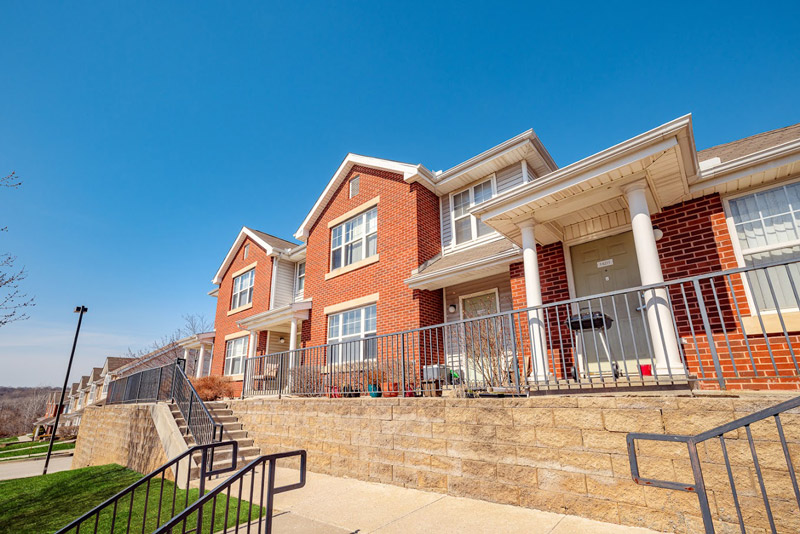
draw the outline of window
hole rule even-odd
[[[339,363],[346,363],[368,359],[373,359],[377,356],[376,329],[376,322],[377,318],[376,305],[373,305],[336,314],[329,315],[328,334],[328,343],[337,343],[330,348],[328,354],[328,363],[334,364]]]
[[[249,244],[246,244],[244,248],[243,255],[243,259],[247,259],[249,252]]]
[[[745,267],[757,266],[780,261],[800,259],[800,183],[795,183],[728,200],[738,241]],[[747,280],[752,296],[759,311],[789,308],[797,308],[793,287],[800,289],[800,269],[796,263],[787,267],[781,266],[748,273]]]
[[[305,265],[306,267],[305,261],[297,264],[296,285],[296,293],[302,293],[304,289]]]
[[[452,195],[453,227],[453,231],[455,236],[455,243],[458,245],[489,234],[494,231],[487,225],[468,213],[468,211],[471,207],[491,199],[493,195],[493,180],[490,179],[467,189],[456,194]]]
[[[233,283],[233,294],[232,298],[231,309],[235,309],[249,304],[252,302],[254,279],[254,269],[251,270],[241,275],[234,278]]]
[[[359,182],[360,176],[356,175],[350,180],[349,185],[349,197],[352,198],[359,193]]]
[[[348,265],[377,254],[377,206],[333,228],[331,239],[331,270]]]
[[[245,336],[233,339],[226,342],[226,350],[224,374],[227,375],[235,375],[243,373],[243,363],[246,356],[248,345],[248,336]]]

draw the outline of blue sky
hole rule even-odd
[[[0,52],[0,175],[15,170],[24,181],[22,189],[0,191],[0,226],[10,226],[0,237],[0,252],[12,252],[30,273],[23,287],[37,299],[29,320],[0,328],[0,385],[60,384],[75,324],[74,305],[89,306],[72,377],[80,376],[107,356],[142,347],[182,325],[181,314],[200,313],[213,319],[212,276],[242,224],[290,238],[347,151],[445,169],[532,126],[562,166],[691,111],[698,149],[800,121],[800,40],[796,28],[800,5],[796,2],[705,6],[701,3],[581,3],[343,2],[299,5],[234,2],[39,3],[2,1],[3,41]]]

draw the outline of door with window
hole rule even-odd
[[[615,363],[621,377],[638,376],[638,364],[651,364],[646,326],[646,319],[642,306],[644,301],[638,291],[581,302],[572,310],[573,316],[599,313],[611,319],[611,323],[606,322],[606,328],[601,327],[573,330],[573,338],[577,340],[577,348],[581,371],[594,375],[613,375]],[[576,297],[583,297],[636,287],[641,285],[632,231],[570,247]]]
[[[506,317],[488,317],[499,313],[499,297],[497,288],[485,292],[460,297],[461,319],[476,319],[463,323],[459,333],[463,355],[462,368],[469,380],[493,387],[506,386],[510,385],[510,328],[508,328]]]

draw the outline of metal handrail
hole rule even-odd
[[[224,525],[227,527],[231,511],[231,490],[238,482],[238,493],[235,510],[236,526],[243,518],[242,501],[244,488],[247,483],[245,476],[249,478],[249,496],[246,500],[247,532],[256,527],[252,521],[258,521],[257,529],[260,533],[263,524],[265,534],[271,534],[275,495],[304,487],[306,480],[306,465],[307,457],[305,449],[261,456],[248,464],[221,484],[213,489],[156,530],[153,534],[171,534],[191,532],[198,534],[205,532],[211,534],[215,533],[215,520],[218,514],[217,507],[218,498],[225,498],[224,511]],[[275,487],[277,461],[284,458],[300,457],[299,482]],[[209,528],[204,525],[204,506],[211,504]],[[196,522],[187,529],[187,523],[191,515],[196,513]],[[253,508],[255,504],[258,512],[257,517],[253,517]],[[260,467],[260,483],[256,481],[259,474]]]
[[[197,443],[202,444],[212,443],[221,440],[223,436],[223,425],[216,421],[201,398],[181,367],[175,365],[175,374],[178,379],[173,381],[173,399],[181,412],[187,424],[187,428]],[[188,387],[189,393],[188,407],[184,409],[185,400],[179,402],[175,397],[175,387],[176,383]],[[210,428],[213,429],[210,435],[205,431]],[[198,417],[197,406],[202,410]]]
[[[425,391],[421,370],[424,365],[442,365],[448,368],[442,374],[482,391],[484,379],[464,380],[476,370],[467,368],[463,358],[466,350],[492,359],[504,378],[488,387],[518,395],[536,389],[629,386],[667,386],[688,387],[692,382],[713,381],[724,390],[728,380],[773,379],[800,379],[800,359],[794,338],[790,338],[785,306],[779,306],[773,280],[778,275],[787,285],[779,295],[800,309],[800,283],[794,273],[800,262],[793,260],[719,271],[502,312],[435,325],[381,334],[358,340],[322,344],[245,359],[242,396],[271,394],[340,395],[340,380],[332,376],[341,371],[339,364],[362,365],[367,372],[388,373],[401,386],[399,394],[418,395]],[[563,331],[563,325],[584,311],[608,316],[605,327]],[[754,298],[744,300],[738,288],[747,288],[752,276],[763,282],[762,294],[769,311],[762,311]],[[751,345],[754,335],[769,357],[772,369],[755,363],[760,357]],[[349,388],[360,380],[360,393],[366,393],[363,379],[346,370]],[[767,330],[765,316],[772,315],[772,323],[780,322],[781,331]],[[785,366],[776,356],[773,346],[789,354]],[[732,349],[731,335],[740,336],[744,333],[741,345]],[[657,360],[657,353],[668,352],[675,357],[664,362]],[[538,360],[530,356],[533,350],[546,355]],[[623,353],[609,354],[612,343]],[[530,368],[538,363],[540,375]],[[395,361],[399,369],[387,369]],[[642,330],[634,334],[633,324]],[[459,360],[455,368],[450,359]]]
[[[143,530],[148,517],[148,504],[150,500],[150,486],[155,480],[160,479],[156,523],[160,525],[164,494],[163,488],[167,471],[173,468],[174,483],[172,492],[170,517],[174,515],[178,482],[181,478],[181,465],[186,464],[186,497],[188,501],[188,489],[192,478],[192,462],[196,453],[201,453],[198,475],[199,481],[199,498],[205,494],[205,481],[209,477],[237,470],[238,444],[236,440],[193,446],[143,477],[139,480],[90,510],[60,529],[54,534],[65,534],[75,528],[75,534],[79,533],[83,524],[94,517],[93,530],[96,534],[101,513],[113,505],[111,532],[116,532],[117,513],[123,498],[133,503],[136,490],[146,484],[145,495],[145,506],[141,520]],[[214,452],[225,447],[231,447],[231,466],[214,469]],[[125,532],[130,532],[133,507],[129,504],[127,514],[123,514],[122,521],[126,521],[127,526]],[[153,513],[152,506],[149,511]]]
[[[743,534],[746,530],[726,444],[724,434],[745,427],[746,434],[764,505],[772,533],[777,531],[750,427],[754,423],[773,417],[786,462],[798,509],[800,513],[800,490],[779,414],[800,406],[800,396],[772,407],[762,410],[694,436],[646,433],[629,433],[626,439],[632,478],[638,484],[680,491],[697,493],[706,534],[714,534],[715,531],[697,448],[698,444],[717,437],[721,446],[740,528]],[[688,451],[694,479],[692,483],[686,483],[641,477],[635,445],[637,440],[660,441],[686,444]]]

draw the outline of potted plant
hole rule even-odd
[[[381,386],[382,378],[382,374],[380,371],[372,370],[367,373],[367,387],[370,397],[377,398],[382,396],[382,390]]]

